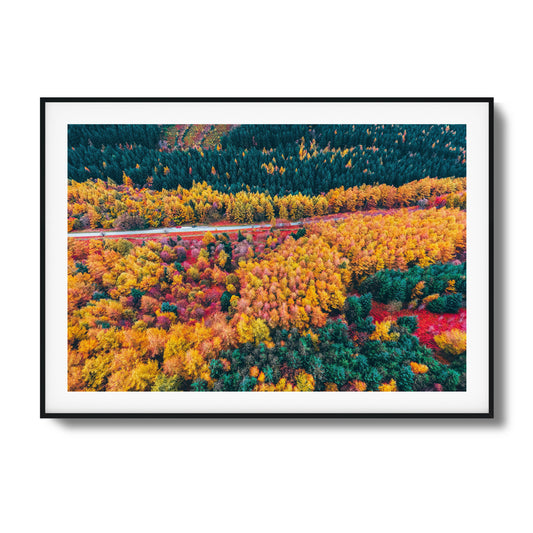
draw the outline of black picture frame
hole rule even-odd
[[[441,98],[433,97],[357,97],[352,98],[332,97],[305,98],[291,97],[284,98],[258,97],[183,97],[179,98],[117,97],[41,97],[40,102],[40,346],[40,418],[78,418],[82,419],[133,418],[150,418],[154,419],[169,418],[258,418],[299,418],[303,419],[312,418],[373,418],[377,419],[426,418],[440,419],[449,418],[494,418],[494,98],[490,97]],[[47,222],[46,212],[47,186],[46,166],[47,158],[47,104],[54,103],[210,103],[272,103],[391,103],[395,104],[410,103],[478,103],[487,104],[488,118],[488,189],[489,197],[488,210],[489,216],[487,221],[488,229],[488,300],[489,304],[487,329],[488,339],[488,404],[485,412],[400,412],[293,412],[289,413],[271,412],[244,413],[232,412],[195,413],[175,412],[62,412],[50,411],[47,407],[46,397],[47,387],[47,357],[46,353],[47,327],[53,325],[54,317],[46,316],[47,282],[46,260],[47,238],[46,232]]]

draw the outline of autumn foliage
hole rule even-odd
[[[91,228],[137,230],[199,223],[236,222],[250,226],[242,231],[198,228],[196,233],[170,237],[84,238],[73,232],[68,241],[68,388],[72,391],[127,391],[386,392],[466,390],[466,178],[424,178],[395,184],[365,181],[348,188],[331,175],[332,188],[312,194],[302,189],[273,194],[261,187],[222,187],[220,161],[239,147],[238,167],[248,158],[261,165],[250,173],[263,173],[282,188],[288,173],[306,172],[326,160],[328,168],[342,168],[355,180],[355,169],[373,168],[376,175],[383,176],[379,160],[398,154],[398,169],[410,159],[408,145],[419,150],[412,156],[421,166],[425,152],[441,154],[449,168],[464,164],[464,153],[445,126],[423,133],[420,141],[409,140],[415,129],[403,128],[322,128],[330,142],[305,129],[297,143],[282,144],[303,129],[297,125],[263,132],[255,127],[191,125],[156,128],[109,129],[113,150],[94,144],[107,139],[105,127],[78,128],[71,137],[79,143],[74,162],[85,152],[102,155],[126,152],[125,161],[144,152],[147,158],[123,168],[119,183],[111,179],[70,180],[68,187],[68,223],[70,232]],[[154,172],[160,181],[172,172],[171,156],[197,161],[197,171],[208,161],[207,173],[187,186],[155,187],[152,179],[138,184],[154,152],[163,154]],[[277,225],[275,219],[303,221],[297,228]],[[395,148],[389,153],[380,145],[374,138]],[[263,228],[250,227],[255,222],[272,222]],[[371,145],[351,146],[359,138]],[[445,146],[437,146],[440,138],[449,140]],[[88,174],[98,173],[88,162]],[[126,134],[129,140],[116,144]],[[360,157],[369,156],[368,166]]]
[[[357,287],[362,263],[369,274],[389,264],[379,256],[382,251],[408,269],[407,257],[424,264],[444,253],[454,255],[461,252],[463,224],[460,211],[398,211],[395,216],[368,216],[355,215],[342,223],[328,222],[311,225],[297,237],[272,230],[266,239],[250,243],[249,239],[206,233],[201,240],[175,241],[171,239],[151,240],[136,244],[124,239],[88,240],[69,239],[69,386],[71,390],[220,390],[335,390],[399,390],[411,387],[406,368],[415,375],[434,377],[435,371],[428,373],[427,355],[422,350],[419,362],[408,360],[400,370],[406,375],[395,374],[384,382],[385,376],[357,371],[354,356],[372,346],[403,345],[414,327],[392,317],[380,322],[368,321],[369,306],[357,307],[355,301],[346,307],[347,297]],[[298,357],[291,364],[286,351],[289,340],[283,340],[283,332],[299,335],[323,358],[324,345],[318,339],[331,319],[343,319],[345,312],[348,321],[355,329],[352,338],[346,337],[348,357],[343,364],[327,363],[323,371]],[[241,351],[244,345],[251,350],[267,350],[274,362],[267,364],[251,359],[249,367],[236,367],[235,350]],[[398,222],[409,227],[407,234],[398,230]],[[410,248],[409,239],[419,244]]]
[[[68,187],[68,209],[69,231],[91,228],[141,229],[145,227],[166,227],[196,223],[212,223],[223,219],[238,223],[270,222],[275,219],[298,220],[311,217],[373,209],[388,209],[412,206],[427,208],[434,206],[436,198],[444,198],[441,207],[449,203],[452,208],[461,203],[455,193],[463,194],[466,188],[465,178],[443,179],[426,178],[397,187],[390,185],[364,185],[347,189],[341,187],[333,189],[324,195],[310,196],[300,193],[275,196],[262,192],[239,191],[235,194],[219,192],[205,182],[194,182],[188,190],[178,185],[177,189],[157,191],[148,187],[134,188],[126,174],[122,178],[123,184],[118,185],[109,179],[79,182],[71,181]],[[420,203],[422,199],[429,199],[428,203]]]
[[[324,222],[320,222],[311,226],[310,232],[318,234],[329,244],[347,257],[354,277],[358,282],[367,276],[383,269],[407,270],[411,266],[427,267],[437,262],[445,263],[452,260],[466,249],[466,215],[463,211],[452,209],[409,211],[404,209],[390,215],[373,215],[356,214],[349,217],[337,226]]]
[[[458,329],[452,329],[435,336],[434,339],[440,349],[450,356],[457,356],[463,354],[466,350],[466,336],[465,332]]]

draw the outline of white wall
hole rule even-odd
[[[522,2],[448,2],[406,1],[350,3],[330,2],[220,2],[92,2],[49,2],[9,2],[2,8],[0,130],[2,197],[2,342],[1,388],[2,422],[0,483],[4,490],[0,523],[4,531],[233,531],[266,530],[469,531],[527,531],[531,474],[531,384],[533,355],[528,337],[532,320],[530,217],[533,199],[531,168],[532,134],[530,18]],[[39,419],[38,254],[39,96],[198,96],[492,96],[496,97],[497,333],[497,419],[492,421],[134,421],[60,421]]]

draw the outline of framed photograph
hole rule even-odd
[[[41,98],[41,418],[54,417],[493,417],[493,230],[493,98]]]

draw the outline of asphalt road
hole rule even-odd
[[[238,225],[212,226],[201,225],[193,226],[174,227],[149,229],[143,230],[117,231],[76,232],[67,233],[69,237],[106,237],[127,236],[131,237],[136,235],[141,236],[152,234],[175,234],[195,232],[196,233],[203,233],[209,231],[231,231],[246,230],[262,228],[268,228],[272,225],[268,224]],[[278,227],[297,226],[303,225],[302,221],[285,223]]]
[[[68,237],[78,238],[91,237],[101,238],[104,237],[118,237],[122,236],[133,237],[137,236],[141,237],[147,235],[154,234],[158,235],[165,234],[196,233],[203,233],[209,231],[231,231],[246,230],[264,228],[271,228],[271,223],[265,223],[263,224],[241,225],[220,225],[216,226],[202,225],[176,227],[158,228],[141,230],[119,231],[72,232],[68,233]],[[317,222],[319,219],[315,217],[312,219],[303,219],[298,221],[281,223],[276,226],[277,228],[301,226],[307,223]],[[342,213],[334,217],[324,218],[327,221],[339,221],[352,215],[355,213]],[[373,216],[383,214],[386,210],[380,210],[366,214]]]

